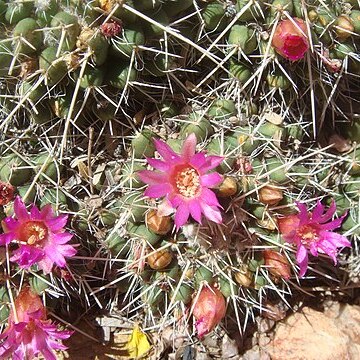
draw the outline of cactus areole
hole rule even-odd
[[[292,61],[296,61],[303,58],[309,47],[309,44],[307,34],[307,29],[305,24],[303,20],[298,18],[288,19],[280,21],[276,27],[272,41],[272,45],[278,54],[287,59]]]
[[[176,208],[175,221],[176,228],[178,228],[185,224],[190,216],[200,224],[203,213],[208,219],[220,224],[222,220],[219,208],[221,207],[214,192],[208,189],[219,184],[222,180],[221,175],[216,172],[207,173],[218,166],[224,159],[218,156],[207,156],[202,152],[196,153],[196,138],[195,134],[191,134],[185,140],[180,154],[176,153],[164,142],[160,140],[154,140],[157,152],[163,157],[164,161],[157,159],[147,158],[148,164],[159,171],[145,170],[139,172],[139,178],[150,186],[145,190],[145,195],[154,198],[158,198],[165,197],[165,201],[160,205],[159,214],[163,215],[167,215]]]

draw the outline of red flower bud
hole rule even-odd
[[[109,38],[114,37],[120,34],[122,30],[122,24],[118,22],[111,20],[101,25],[100,30],[101,28],[101,32],[105,37]]]
[[[286,257],[276,251],[267,249],[263,252],[265,263],[265,264],[268,268],[269,272],[276,277],[281,277],[287,280],[289,279],[291,274],[290,269],[290,265]]]
[[[289,60],[294,61],[301,59],[309,48],[307,33],[307,29],[305,24],[303,20],[298,18],[288,19],[280,21],[277,26],[272,40],[272,45],[278,54]]]
[[[7,204],[14,199],[14,187],[9,183],[4,182],[0,181],[0,205],[5,205]]]
[[[193,305],[193,314],[196,320],[195,326],[197,330],[199,338],[201,338],[205,335],[212,331],[213,328],[224,318],[226,311],[226,304],[225,299],[221,292],[217,289],[213,287],[204,286],[201,290],[199,294],[195,297],[194,301],[196,301]]]

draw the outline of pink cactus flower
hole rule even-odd
[[[16,314],[12,311],[8,320],[8,326],[0,336],[0,359],[4,359],[21,360],[25,359],[30,360],[41,354],[47,360],[56,360],[56,356],[53,350],[64,350],[68,348],[62,344],[61,341],[70,337],[73,331],[60,331],[51,321],[46,318],[46,311],[38,295],[32,292],[29,287],[23,287],[15,301],[15,309]]]
[[[217,289],[213,287],[204,286],[194,300],[195,302],[193,305],[193,315],[196,320],[195,326],[199,337],[200,338],[212,331],[215,326],[219,324],[224,317],[226,313],[226,302],[224,297],[221,292]]]
[[[296,61],[303,58],[309,47],[309,44],[307,35],[307,29],[305,24],[303,20],[298,18],[292,19],[286,19],[279,22],[275,30],[274,35],[272,41],[272,45],[278,54],[291,61]]]
[[[336,265],[337,261],[337,249],[343,247],[350,247],[351,245],[346,237],[332,231],[340,226],[347,214],[346,213],[338,218],[331,220],[336,211],[336,205],[333,200],[328,210],[324,213],[325,207],[318,201],[316,206],[312,212],[308,211],[306,205],[298,202],[297,206],[300,210],[299,214],[286,216],[278,219],[278,226],[284,240],[289,243],[295,244],[297,248],[296,260],[300,268],[300,277],[304,276],[307,270],[308,264],[308,250],[314,256],[318,256],[318,253],[326,254],[331,257]]]
[[[14,206],[15,218],[11,217],[5,218],[2,223],[4,231],[0,236],[0,245],[8,244],[15,241],[19,246],[14,252],[10,260],[17,263],[20,267],[26,269],[35,264],[46,273],[51,272],[54,264],[60,267],[65,267],[66,263],[65,257],[71,257],[75,255],[76,251],[72,245],[67,244],[71,239],[73,235],[64,231],[68,216],[66,215],[54,216],[53,210],[50,204],[45,206],[40,211],[34,204],[29,213],[19,195],[14,202]]]
[[[222,217],[219,209],[221,207],[214,192],[208,188],[219,184],[222,180],[221,175],[216,172],[207,173],[218,166],[224,159],[218,156],[207,156],[202,152],[196,153],[196,138],[195,134],[190,134],[185,141],[180,154],[176,153],[164,142],[160,140],[154,140],[157,151],[162,157],[164,161],[157,159],[147,158],[148,164],[159,171],[144,170],[139,172],[139,178],[150,186],[145,190],[145,195],[154,198],[158,198],[165,197],[165,201],[160,208],[161,216],[168,215],[170,210],[176,209],[175,220],[175,225],[178,228],[185,224],[190,216],[200,224],[203,213],[208,219],[217,223],[222,223]]]

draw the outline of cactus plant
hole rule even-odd
[[[245,328],[249,317],[254,317],[266,298],[277,297],[287,301],[295,288],[291,279],[300,278],[300,287],[309,274],[321,283],[322,267],[328,268],[327,282],[344,275],[322,253],[328,254],[334,261],[341,255],[343,268],[354,278],[360,273],[356,250],[359,244],[359,138],[360,110],[357,99],[359,91],[359,8],[357,2],[278,0],[268,1],[93,0],[85,2],[70,0],[4,2],[0,0],[0,87],[0,149],[0,218],[3,224],[2,243],[11,255],[7,270],[15,288],[26,282],[56,310],[102,310],[117,307],[121,313],[161,332],[166,324],[178,324],[180,312],[196,319],[183,324],[189,328],[194,323],[200,338],[220,324],[226,328],[235,317],[239,328]],[[39,253],[49,231],[59,237],[56,249],[72,259],[67,264],[49,251]],[[0,309],[1,321],[12,320],[7,304]],[[7,289],[0,288],[2,306],[13,296]],[[205,309],[208,301],[219,310],[214,316]],[[77,248],[65,243],[71,235],[77,240]],[[64,231],[66,216],[73,218]],[[325,204],[331,207],[328,213],[323,212]],[[228,316],[229,322],[220,322]]]

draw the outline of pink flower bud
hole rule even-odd
[[[280,21],[277,26],[272,40],[272,45],[278,54],[289,60],[294,61],[301,59],[309,48],[307,33],[307,29],[305,24],[303,20],[298,18],[291,19],[293,20],[288,19]]]
[[[213,287],[204,286],[196,297],[194,301],[196,301],[193,305],[193,314],[196,320],[195,326],[197,330],[199,338],[201,338],[205,335],[212,331],[213,328],[224,318],[226,311],[226,304],[225,299],[221,292],[217,289]]]

